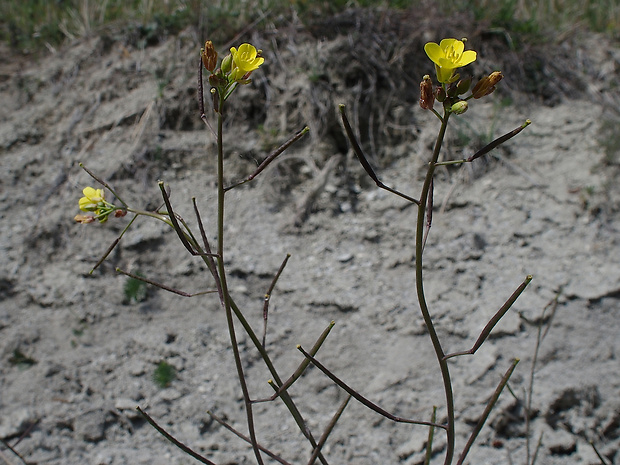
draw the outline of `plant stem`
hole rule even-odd
[[[237,340],[234,327],[234,322],[231,307],[231,301],[228,290],[224,262],[224,198],[225,194],[224,183],[223,148],[223,112],[224,98],[220,96],[220,102],[218,116],[217,139],[218,158],[217,175],[218,208],[217,227],[217,242],[218,270],[221,283],[222,293],[228,329],[238,377],[242,391],[245,405],[249,435],[250,439],[258,464],[263,465],[263,461],[260,452],[255,431],[252,406],[247,385],[245,379]]]
[[[442,123],[436,142],[423,187],[419,200],[416,230],[416,252],[415,257],[416,279],[416,289],[421,312],[436,354],[442,375],[445,393],[448,423],[446,428],[447,440],[447,449],[444,464],[448,465],[452,462],[455,444],[454,411],[454,400],[448,363],[444,358],[445,355],[428,309],[424,293],[423,276],[423,263],[422,258],[424,242],[425,211],[436,165],[446,131],[450,113],[444,112]]]

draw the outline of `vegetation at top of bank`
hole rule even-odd
[[[208,2],[204,0],[108,0],[104,1],[84,0],[4,0],[0,5],[0,38],[14,50],[26,54],[55,49],[65,41],[88,35],[105,27],[116,26],[122,30],[133,30],[145,46],[168,35],[172,35],[191,25],[195,26],[200,34],[225,43],[249,25],[256,25],[279,16],[288,11],[306,22],[353,7],[408,9],[434,9],[439,6],[442,11],[472,14],[477,20],[484,21],[492,27],[516,33],[537,35],[550,29],[562,31],[581,28],[615,35],[620,29],[620,0],[532,0],[525,2],[514,0],[441,0],[437,2],[421,0],[216,0]]]

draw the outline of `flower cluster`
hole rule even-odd
[[[473,62],[477,59],[477,52],[470,50],[465,50],[464,40],[459,40],[452,38],[442,39],[439,44],[432,42],[427,43],[424,48],[427,55],[434,64],[437,78],[440,84],[435,90],[429,75],[425,75],[420,85],[420,105],[423,109],[432,110],[436,100],[442,103],[446,111],[459,115],[465,113],[468,108],[467,100],[472,98],[477,99],[488,95],[494,91],[496,85],[503,77],[502,72],[496,71],[481,79],[473,88],[470,95],[464,98],[460,96],[468,92],[471,86],[471,78],[460,79],[460,74],[456,70]]]
[[[250,75],[264,63],[264,59],[261,55],[261,50],[257,50],[254,46],[248,43],[241,44],[238,49],[235,47],[230,47],[230,53],[223,58],[219,67],[217,67],[218,55],[211,41],[207,41],[201,51],[201,57],[204,67],[211,73],[208,79],[211,86],[217,93],[219,98],[226,100],[238,84],[247,84],[251,82]]]
[[[114,212],[116,216],[124,216],[126,210],[120,210],[114,205],[106,201],[103,189],[97,189],[90,187],[83,188],[83,197],[79,199],[79,207],[81,211],[94,213],[94,215],[87,215],[79,214],[74,217],[75,221],[85,224],[98,220],[102,223],[107,221],[109,215]]]

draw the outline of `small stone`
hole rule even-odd
[[[102,411],[92,411],[79,416],[76,418],[75,427],[75,432],[78,438],[82,439],[87,442],[99,442],[105,438],[105,429],[106,413]]]
[[[350,253],[346,253],[339,255],[337,258],[338,261],[342,263],[346,263],[350,261],[354,258],[354,255]]]
[[[22,433],[32,424],[36,421],[36,415],[29,409],[24,407],[13,411],[5,415],[4,414],[0,420],[0,438],[19,436]]]
[[[121,411],[128,410],[135,410],[139,403],[131,399],[125,398],[120,398],[116,400],[115,404],[115,408]]]
[[[180,398],[184,395],[176,389],[172,388],[167,388],[160,391],[158,396],[159,400],[170,402]]]

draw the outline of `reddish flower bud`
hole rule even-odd
[[[423,79],[420,84],[420,106],[424,109],[429,110],[433,109],[435,97],[433,91],[433,86],[432,81],[429,75],[425,75]]]
[[[440,87],[437,88],[436,93],[436,98],[439,102],[443,103],[445,100],[447,96],[444,88],[440,86]]]
[[[205,46],[201,51],[201,56],[204,67],[209,71],[212,72],[216,69],[218,55],[211,41],[206,41]]]
[[[472,90],[472,95],[476,100],[490,94],[495,90],[495,86],[503,77],[502,72],[496,71],[485,77],[476,84]]]

